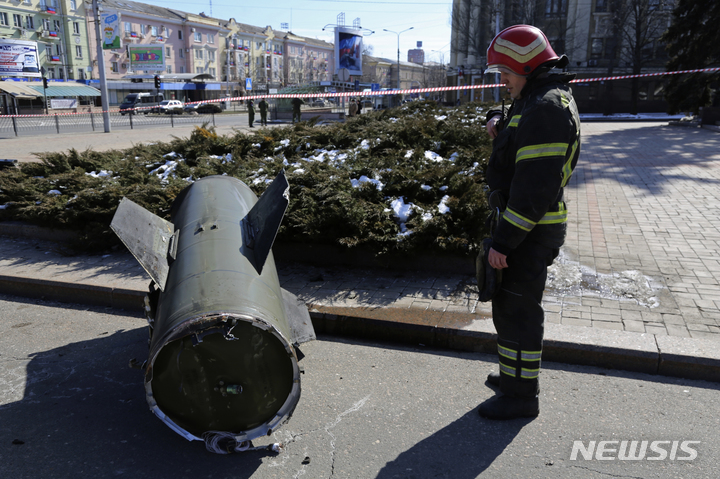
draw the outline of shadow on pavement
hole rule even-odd
[[[610,179],[625,185],[632,186],[647,194],[656,195],[665,194],[670,186],[679,181],[688,181],[698,184],[707,184],[717,186],[720,182],[710,170],[715,168],[720,161],[720,135],[700,128],[675,127],[664,124],[637,124],[636,128],[628,125],[624,128],[600,134],[594,134],[584,137],[581,155],[576,171],[568,186],[574,189],[579,181],[585,183],[601,179]],[[685,174],[680,170],[684,166],[691,166],[708,169],[708,173],[700,177],[693,174],[697,169]]]
[[[419,442],[383,467],[376,477],[380,479],[421,477],[430,477],[460,479],[474,479],[487,469],[532,419],[520,419],[509,421],[494,421],[479,419],[476,407],[449,425],[439,430],[429,437]]]
[[[77,342],[36,354],[27,366],[25,392],[21,400],[0,406],[0,476],[14,479],[90,477],[175,478],[222,477],[246,478],[251,476],[261,464],[261,458],[270,452],[259,451],[237,455],[221,456],[207,452],[201,442],[189,443],[171,431],[149,411],[144,395],[142,372],[128,367],[129,359],[134,357],[141,359],[147,357],[147,331],[143,328],[113,334],[99,339]],[[13,361],[0,362],[3,375],[13,366]]]

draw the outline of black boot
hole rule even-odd
[[[489,399],[481,404],[478,411],[481,416],[490,419],[504,420],[527,417],[537,417],[539,413],[539,401],[537,396],[531,398],[525,397],[511,396],[499,394]]]
[[[500,373],[496,371],[492,371],[494,372],[489,373],[487,377],[486,382],[490,385],[497,387],[501,386],[500,385]]]

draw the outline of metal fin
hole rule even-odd
[[[286,314],[286,318],[290,327],[292,336],[289,341],[297,345],[316,339],[316,335],[314,329],[308,310],[304,301],[281,287],[281,291]]]
[[[127,198],[123,198],[117,209],[110,226],[124,244],[161,290],[164,291],[169,268],[168,259],[168,252],[173,239],[174,229],[173,224],[153,214]]]
[[[257,202],[242,220],[241,225],[243,236],[243,244],[242,253],[250,262],[260,275],[268,255],[271,250],[275,238],[289,203],[289,185],[283,170],[273,181]]]

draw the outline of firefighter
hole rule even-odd
[[[497,214],[493,223],[492,241],[487,260],[490,266],[502,273],[501,285],[492,300],[493,320],[498,336],[499,371],[490,373],[486,382],[499,388],[501,393],[479,405],[479,415],[493,419],[510,419],[520,417],[536,417],[539,413],[539,377],[544,328],[544,314],[541,303],[547,275],[547,268],[557,256],[565,238],[567,213],[563,193],[577,162],[580,151],[580,123],[577,108],[568,83],[575,75],[561,71],[569,63],[566,56],[559,57],[553,50],[543,32],[534,26],[516,25],[503,30],[493,39],[487,52],[488,72],[498,72],[513,101],[509,109],[493,110],[488,113],[486,129],[493,141],[493,151],[488,164],[486,178],[490,193],[489,203]]]

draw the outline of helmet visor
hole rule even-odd
[[[507,73],[516,75],[521,76],[526,76],[524,75],[519,75],[506,66],[501,64],[494,64],[492,65],[488,65],[486,69],[485,68],[485,73]]]

